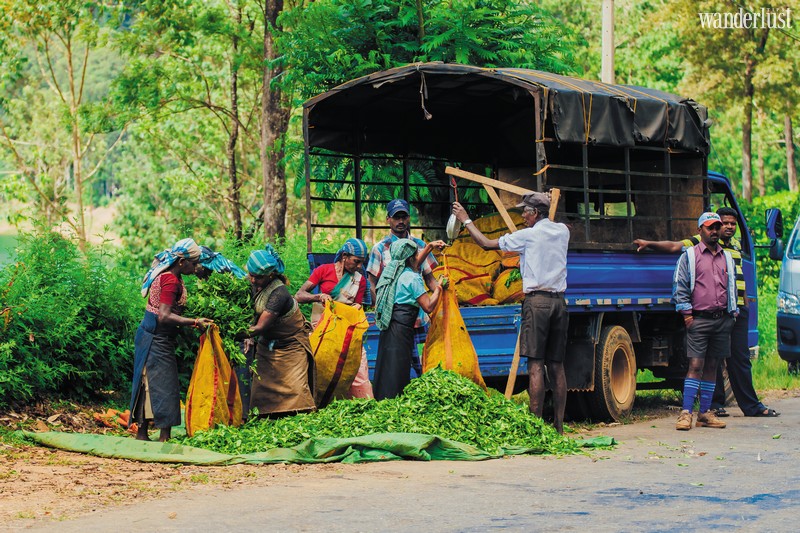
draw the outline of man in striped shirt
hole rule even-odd
[[[745,416],[757,416],[772,417],[780,415],[774,409],[770,409],[760,402],[754,389],[748,342],[749,311],[747,306],[746,287],[742,269],[742,249],[739,240],[734,237],[738,223],[737,212],[729,207],[721,207],[716,212],[720,217],[722,222],[719,243],[723,249],[730,253],[735,263],[735,274],[739,315],[731,334],[731,353],[726,362],[731,386],[738,405]],[[634,241],[639,251],[650,249],[661,252],[676,253],[681,251],[684,247],[697,245],[700,241],[700,236],[696,235],[681,241],[648,241],[640,238]],[[725,398],[724,383],[721,364],[718,368],[712,410],[719,416],[729,416],[724,408]]]

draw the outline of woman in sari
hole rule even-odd
[[[278,417],[316,409],[313,397],[315,370],[309,339],[311,329],[301,312],[297,302],[286,288],[287,280],[283,273],[286,266],[272,246],[268,244],[264,250],[257,250],[251,253],[247,264],[254,295],[255,324],[246,331],[235,336],[239,340],[252,337],[258,337],[255,360],[256,367],[251,384],[250,409],[257,408],[259,416]]]
[[[133,382],[130,409],[131,413],[130,422],[138,423],[137,440],[149,440],[148,431],[151,423],[160,430],[159,440],[163,442],[171,437],[171,427],[181,424],[179,380],[175,353],[178,326],[191,326],[197,328],[207,328],[213,322],[206,318],[189,318],[181,316],[185,305],[187,296],[182,276],[195,274],[201,251],[193,239],[184,239],[157,255],[143,282],[142,295],[148,298],[144,317],[136,333]]]
[[[321,265],[313,270],[309,278],[299,289],[295,297],[299,303],[319,303],[323,304],[328,301],[340,302],[356,307],[361,307],[366,289],[366,278],[361,271],[362,266],[367,259],[368,251],[366,244],[362,240],[353,238],[346,241],[336,254],[333,263]],[[349,390],[350,397],[357,398],[373,398],[372,386],[369,380],[369,373],[366,352],[362,347],[362,355],[360,367]],[[316,327],[319,317],[312,316],[312,328]],[[316,295],[309,292],[318,286],[319,291]]]
[[[410,381],[410,375],[415,322],[420,310],[430,314],[435,309],[447,280],[443,278],[429,297],[418,267],[434,247],[440,249],[446,245],[442,240],[429,243],[417,254],[417,244],[409,239],[397,239],[390,247],[391,260],[382,273],[377,286],[377,299],[375,309],[376,324],[380,332],[374,382],[375,398],[379,400],[398,396]]]

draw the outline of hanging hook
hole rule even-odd
[[[432,114],[426,109],[425,104],[425,100],[427,99],[428,95],[427,87],[424,73],[420,71],[421,79],[421,83],[419,92],[421,99],[421,108],[422,108],[425,120],[432,120]]]

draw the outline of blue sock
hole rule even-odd
[[[686,378],[684,382],[683,401],[683,409],[692,412],[693,410],[695,400],[698,390],[700,387],[700,380],[692,378]]]
[[[711,405],[715,387],[715,381],[700,381],[700,399],[699,412],[704,413],[708,411]]]

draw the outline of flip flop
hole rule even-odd
[[[749,415],[749,416],[758,417],[776,417],[780,416],[780,413],[779,413],[773,409],[769,408],[765,408],[763,411],[759,411],[753,415]]]
[[[716,409],[712,409],[712,412],[718,417],[728,417],[730,416],[728,412],[722,407]]]

